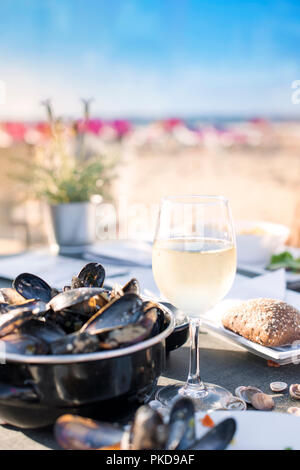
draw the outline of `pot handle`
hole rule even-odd
[[[33,388],[30,384],[26,384],[21,387],[11,385],[0,382],[0,403],[7,402],[17,401],[28,402],[35,402],[39,401],[39,397]]]

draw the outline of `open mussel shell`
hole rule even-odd
[[[247,406],[246,402],[242,399],[238,397],[234,397],[234,396],[227,401],[225,406],[224,409],[234,411],[245,411],[247,410]]]
[[[21,304],[25,302],[26,298],[22,295],[17,292],[16,289],[12,288],[2,288],[1,290],[0,288],[1,301],[12,305]]]
[[[169,422],[168,437],[167,442],[165,448],[168,450],[183,450],[188,448],[194,443],[196,439],[195,432],[195,421],[194,417],[195,413],[195,409],[192,400],[184,398],[181,398],[176,401],[172,408],[170,412]]]
[[[57,441],[62,448],[76,450],[89,450],[105,448],[114,448],[119,449],[119,444],[122,438],[123,432],[122,428],[109,423],[101,423],[90,419],[72,415],[62,415],[56,422],[54,429],[54,433]]]
[[[283,382],[272,382],[271,384],[270,382],[270,387],[273,392],[281,392],[286,390],[288,386],[287,383]]]
[[[5,336],[17,329],[21,327],[24,323],[30,320],[36,316],[37,317],[46,312],[47,308],[46,304],[41,301],[31,301],[21,306],[17,306],[8,312],[4,313],[0,316],[0,337]]]
[[[77,277],[73,278],[72,283],[72,288],[81,287],[102,287],[104,282],[105,276],[105,270],[103,266],[99,263],[89,263],[85,265],[78,275]]]
[[[251,386],[238,386],[235,391],[235,395],[239,398],[240,398],[248,404],[251,404],[251,400],[253,395],[256,393],[263,393],[261,390],[255,387]]]
[[[13,286],[17,292],[27,299],[38,299],[43,301],[47,303],[52,299],[53,293],[51,288],[44,280],[37,276],[33,274],[27,273],[19,274],[13,282]]]
[[[13,333],[1,338],[0,342],[1,344],[1,348],[4,353],[8,353],[29,355],[44,354],[48,354],[49,350],[47,343],[40,339],[34,336],[16,333]]]
[[[32,319],[20,326],[20,332],[23,334],[33,336],[40,339],[46,343],[50,343],[66,336],[66,334],[62,328],[55,322],[50,320],[44,321],[37,319]]]
[[[157,320],[157,316],[156,309],[152,309],[147,312],[138,323],[131,323],[120,328],[114,329],[105,334],[102,334],[99,339],[101,349],[115,349],[121,347],[125,347],[143,341],[151,335],[154,326]]]
[[[168,426],[164,423],[160,413],[152,409],[149,405],[144,405],[137,410],[130,432],[130,441],[129,445],[131,450],[161,450],[165,448],[168,437]]]
[[[77,332],[72,334],[69,334],[54,341],[50,345],[51,353],[56,355],[71,354],[91,353],[99,350],[99,341],[97,336],[87,333],[83,332]]]
[[[108,300],[108,294],[106,290],[102,288],[96,288],[82,287],[80,288],[67,290],[59,294],[52,298],[48,305],[53,311],[57,312],[66,309],[72,309],[72,311],[81,313],[86,314],[91,314],[99,310],[102,306],[106,304]]]
[[[102,308],[92,317],[88,321],[82,328],[81,331],[85,331],[91,334],[98,334],[125,326],[131,323],[137,323],[144,313],[143,308],[143,302],[141,298],[134,294],[126,294],[119,298],[114,299]]]

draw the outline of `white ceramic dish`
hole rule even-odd
[[[290,231],[288,227],[283,225],[260,221],[239,221],[236,223],[238,264],[254,264],[261,263],[265,266],[269,262],[271,255],[278,251],[287,241]]]
[[[231,417],[235,419],[237,424],[237,430],[232,442],[229,446],[227,450],[283,450],[287,449],[300,450],[300,417],[294,416],[287,413],[254,411],[236,411],[232,412],[226,411],[217,411],[210,414],[211,417],[216,424],[225,419]],[[201,424],[201,419],[204,413],[197,413],[197,433],[199,437],[206,433],[209,429]]]

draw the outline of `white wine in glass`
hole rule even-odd
[[[190,358],[190,369],[187,382],[165,387],[158,392],[157,398],[167,406],[179,395],[188,396],[194,400],[197,408],[204,410],[224,407],[231,396],[230,392],[217,385],[203,383],[200,377],[199,346],[199,339],[200,317],[215,305],[227,294],[234,280],[236,269],[236,255],[235,238],[228,201],[224,198],[219,196],[176,196],[163,199],[161,205],[159,219],[153,249],[152,261],[154,278],[163,296],[176,307],[184,311],[190,318],[191,349]]]

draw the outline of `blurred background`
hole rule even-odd
[[[227,0],[113,0],[2,0],[0,19],[0,164],[2,179],[0,187],[0,254],[13,253],[32,247],[44,245],[49,237],[44,207],[88,202],[92,196],[97,209],[98,237],[123,237],[120,219],[125,214],[131,221],[131,237],[135,232],[150,239],[160,198],[166,194],[189,193],[223,194],[230,199],[235,219],[262,220],[285,224],[291,228],[290,243],[299,246],[300,202],[299,180],[300,172],[300,80],[300,3],[296,0],[249,1]],[[115,230],[101,230],[101,226],[114,224]]]

